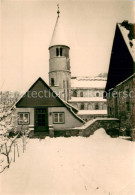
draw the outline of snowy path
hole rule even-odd
[[[16,163],[12,163],[10,169],[1,174],[0,190],[1,189],[0,194],[5,195],[50,195],[99,195],[105,194],[110,195],[135,195],[135,179],[134,181],[135,173],[135,143],[117,138],[111,138],[101,130],[96,131],[94,135],[88,138],[79,137],[63,138],[64,137],[57,138],[48,138],[40,141],[32,138],[27,146],[27,150],[21,157],[17,159]]]

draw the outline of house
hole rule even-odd
[[[135,140],[135,24],[131,24],[127,22],[129,21],[124,21],[124,22],[117,24],[113,43],[110,61],[108,76],[106,87],[105,92],[106,90],[107,102],[108,116],[118,118],[120,121],[120,127],[121,131],[125,131],[127,135],[131,134],[132,140]]]
[[[26,93],[16,104],[16,114],[18,114],[18,129],[21,129],[22,125],[25,126],[30,126],[28,127],[35,131],[33,133],[44,132],[51,134],[52,137],[54,133],[54,131],[68,130],[70,128],[77,127],[81,126],[84,122],[81,118],[78,117],[76,113],[78,111],[74,108],[73,108],[65,102],[52,91],[52,89],[44,82],[42,78],[39,78],[31,87]]]

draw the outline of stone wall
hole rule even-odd
[[[107,97],[108,117],[115,117],[119,119],[120,121],[120,129],[122,130],[126,130],[128,136],[129,135],[130,135],[131,130],[135,128],[135,75],[131,77],[118,85],[114,88],[108,92]]]
[[[80,131],[80,135],[84,136],[85,137],[92,135],[96,130],[100,128],[104,128],[109,135],[112,136],[118,136],[119,134],[119,120],[115,119],[117,120],[113,119],[115,120],[105,120],[107,119],[102,120],[98,119],[97,121],[96,119],[94,123],[93,123],[85,129],[83,129]]]

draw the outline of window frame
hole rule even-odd
[[[65,122],[65,113],[63,112],[53,112],[53,124],[64,124]],[[63,114],[63,120],[64,121],[60,122],[60,116],[59,115],[62,114]],[[58,122],[55,121],[55,114],[57,114],[58,116]]]
[[[18,125],[29,125],[30,123],[30,112],[18,112]],[[23,122],[22,124],[20,121],[20,114],[24,114],[22,115],[27,114],[28,116],[28,122],[26,123]],[[23,117],[24,117],[24,116],[23,115]]]

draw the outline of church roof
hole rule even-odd
[[[124,21],[121,23],[116,25],[116,27],[115,34],[113,42],[111,55],[110,60],[108,75],[107,82],[106,86],[105,91],[108,91],[116,86],[131,76],[135,73],[135,35],[134,31],[135,27],[135,24],[128,23],[128,21]]]
[[[59,45],[63,45],[69,47],[68,41],[67,41],[64,30],[62,24],[61,19],[60,21],[60,16],[58,15],[54,29],[51,40],[49,47],[49,48],[53,46]]]
[[[82,89],[87,88],[91,89],[92,88],[100,89],[104,89],[106,84],[106,78],[98,77],[72,77],[71,80],[71,84],[72,88],[76,89],[78,88]]]
[[[130,53],[132,57],[134,62],[135,62],[135,32],[134,32],[135,30],[135,24],[132,24],[133,32],[134,34],[133,35],[132,39],[129,39],[129,36],[130,30],[126,29],[124,25],[123,27],[121,24],[118,24],[118,26],[120,30],[124,40],[127,46],[127,48],[128,48]]]

